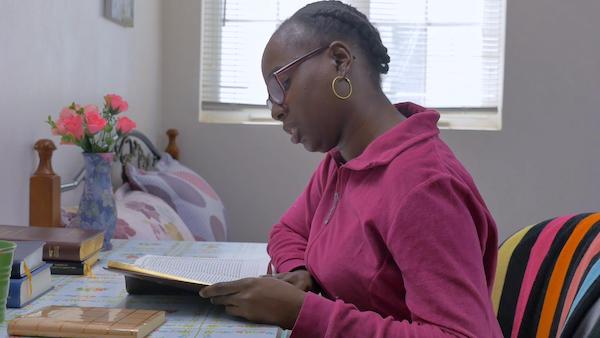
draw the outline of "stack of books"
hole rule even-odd
[[[52,288],[50,269],[50,264],[46,264],[42,259],[45,242],[37,241],[14,241],[17,245],[14,254],[10,280],[9,285],[9,291],[7,299],[7,307],[12,308],[19,308],[24,306],[44,294]]]
[[[98,261],[99,253],[102,248],[104,236],[102,231],[85,230],[77,228],[37,227],[18,226],[0,225],[0,239],[12,241],[29,241],[33,240],[44,241],[42,258],[45,262],[50,264],[49,270],[53,274],[80,275],[86,275],[90,273],[93,265]]]

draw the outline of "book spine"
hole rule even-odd
[[[11,274],[10,278],[20,278],[22,277],[21,272],[21,267],[22,261],[13,261],[12,267],[11,270]]]
[[[9,286],[9,291],[8,293],[6,307],[11,308],[21,308],[21,299],[20,297],[21,293],[21,289],[23,282],[26,278],[21,279],[10,279]]]
[[[77,262],[82,260],[80,253],[80,246],[71,244],[63,243],[47,243],[44,245],[43,260],[58,260],[73,261]]]
[[[53,264],[50,269],[51,269],[51,274],[58,275],[84,275],[84,269],[83,265],[79,265],[59,264]]]

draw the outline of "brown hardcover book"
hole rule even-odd
[[[84,260],[102,248],[104,236],[103,231],[94,231],[75,228],[39,227],[0,225],[0,239],[7,240],[38,240],[46,242],[44,247],[43,260],[83,261]]]
[[[8,334],[22,336],[60,337],[145,337],[165,322],[165,311],[92,307],[80,307],[50,306],[40,310],[14,319],[8,322]]]

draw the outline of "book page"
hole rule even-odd
[[[145,269],[189,279],[209,285],[219,282],[231,281],[248,277],[256,277],[266,274],[269,261],[268,258],[258,259],[232,259],[225,258],[221,259],[213,258],[186,257],[146,255],[137,259],[134,264],[139,267]]]

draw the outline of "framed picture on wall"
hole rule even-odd
[[[104,0],[104,13],[105,17],[114,22],[126,27],[133,27],[134,23],[134,0]]]

